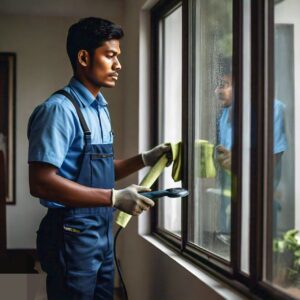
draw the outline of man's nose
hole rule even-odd
[[[222,88],[221,90],[218,86],[216,89],[215,87],[215,94],[218,95],[222,93]]]
[[[122,67],[118,59],[119,58],[115,58],[115,61],[113,66],[114,70],[118,70],[116,71],[121,70]]]

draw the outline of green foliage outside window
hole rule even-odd
[[[280,278],[279,280],[281,284],[291,285],[292,284],[300,288],[300,238],[298,230],[293,229],[286,232],[282,235],[282,238],[275,239],[273,242],[273,248],[275,259],[279,264],[275,264],[276,268],[274,272],[275,277]]]

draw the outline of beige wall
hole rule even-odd
[[[38,204],[38,200],[30,196],[28,184],[27,150],[28,146],[26,133],[27,121],[33,109],[53,92],[67,84],[72,74],[65,48],[67,32],[70,25],[79,19],[76,17],[63,17],[28,15],[7,15],[7,7],[5,13],[0,16],[0,51],[7,52],[15,52],[17,56],[17,69],[16,118],[16,205],[7,206],[7,248],[35,248],[35,233],[45,210],[42,206]],[[108,99],[114,129],[117,133],[115,150],[118,156],[122,154],[123,136],[123,108],[124,104],[123,93],[123,80],[122,76],[115,89],[104,89],[103,94]],[[110,5],[110,1],[106,1],[105,10],[97,15],[122,24],[122,6],[116,6],[116,0]],[[98,5],[100,9],[104,5]],[[76,3],[79,1],[71,1]]]
[[[110,20],[121,21],[123,14],[123,10],[124,0],[51,0],[52,1],[44,0],[1,0],[0,13],[1,15],[5,14],[9,15],[46,16],[78,17],[99,16]]]

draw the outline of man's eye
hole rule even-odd
[[[218,82],[216,87],[222,89],[228,88],[230,86],[228,82]]]

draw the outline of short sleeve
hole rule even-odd
[[[36,108],[29,119],[27,132],[29,143],[28,162],[45,162],[60,168],[75,137],[75,128],[74,121],[71,110],[60,102],[53,102],[47,101]]]
[[[278,100],[275,100],[274,105],[274,154],[277,154],[286,151],[288,147],[285,129],[284,114],[284,104]]]

